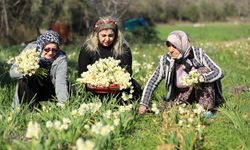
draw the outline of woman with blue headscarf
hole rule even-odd
[[[59,34],[52,30],[48,30],[38,37],[37,40],[27,45],[23,51],[34,48],[38,52],[40,52],[39,67],[45,69],[47,72],[47,77],[39,78],[35,75],[28,77],[16,72],[16,64],[13,64],[10,70],[10,76],[13,78],[17,78],[18,82],[16,88],[15,99],[14,97],[13,107],[19,106],[22,103],[26,103],[33,107],[37,105],[41,101],[46,101],[55,98],[60,102],[64,102],[68,99],[69,95],[68,86],[68,60],[66,55],[60,48],[60,41]]]

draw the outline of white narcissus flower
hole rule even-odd
[[[153,102],[151,110],[156,114],[159,114],[160,111],[159,110],[157,107],[157,105],[158,104],[154,103]]]
[[[184,121],[183,120],[179,120],[178,123],[179,126],[183,126],[184,125]]]
[[[179,114],[182,115],[183,115],[187,113],[187,109],[186,111],[184,107],[179,107],[178,110]]]
[[[10,58],[7,62],[7,64],[13,64],[15,62],[15,58],[11,57],[13,58]]]
[[[124,112],[126,111],[125,106],[120,106],[119,108],[119,112],[123,113]]]
[[[194,121],[194,119],[190,117],[189,119],[188,117],[188,122],[191,123],[195,122]]]
[[[71,115],[76,116],[78,115],[78,110],[72,110],[71,113]]]
[[[113,112],[112,115],[114,119],[116,119],[120,117],[121,112],[119,111],[115,111],[117,112]]]
[[[83,141],[82,137],[81,139],[80,137],[78,140],[77,138],[76,145],[77,150],[94,150],[95,145],[94,142],[93,142],[89,140]]]
[[[28,124],[26,135],[27,138],[33,138],[31,137],[39,138],[39,134],[41,130],[40,125],[36,122],[33,123],[33,121],[30,121]]]
[[[58,130],[61,130],[61,125],[62,125],[60,121],[59,120],[55,120],[54,123],[54,128]]]
[[[184,105],[180,105],[178,108],[178,120],[179,118],[178,124],[180,127],[188,129],[189,128],[196,128],[196,130],[200,132],[199,129],[200,125],[198,125],[202,123],[200,119],[196,119],[197,116],[203,112],[204,112],[204,110],[202,106],[198,104],[196,104],[196,108],[192,110],[192,108],[191,107],[187,107]]]
[[[42,105],[42,111],[47,112],[48,112],[48,110],[45,105]]]
[[[59,103],[58,101],[57,106],[63,108],[65,107],[65,104],[60,102]]]
[[[139,73],[140,71],[141,64],[137,61],[135,59],[132,64],[133,72],[135,73]]]
[[[7,121],[11,121],[13,116],[14,115],[10,112],[8,115]]]
[[[88,130],[89,128],[90,130],[90,126],[86,124],[85,126],[84,124],[84,128]]]
[[[196,107],[193,111],[194,113],[199,115],[203,113],[204,111],[205,113],[205,109],[199,104],[196,104]]]
[[[100,103],[90,103],[89,105],[89,109],[92,110],[90,111],[94,113],[98,111],[99,111],[102,105],[102,103],[98,102]]]
[[[105,136],[109,134],[110,132],[114,130],[114,126],[110,125],[103,125],[103,123],[99,122],[98,122],[91,127],[91,132],[99,135]]]
[[[67,130],[69,126],[68,124],[62,124],[60,128],[60,130]]]
[[[46,127],[48,128],[52,128],[53,126],[53,122],[49,120],[50,121],[46,121]]]
[[[129,111],[132,109],[132,104],[130,104],[126,106],[119,106],[119,112],[121,113]]]
[[[202,131],[205,127],[206,126],[199,123],[196,127],[196,129],[198,132],[202,132]]]
[[[81,116],[85,114],[87,112],[95,113],[100,110],[100,109],[102,105],[103,104],[99,102],[97,103],[91,103],[87,104],[85,103],[81,104],[79,108],[77,109],[79,110],[74,110],[70,113],[75,116],[77,115]]]
[[[100,134],[104,136],[108,135],[110,132],[114,130],[114,126],[110,125],[108,125],[104,126],[100,131]]]
[[[114,121],[114,125],[117,126],[120,124],[120,119],[118,118],[117,117]]]
[[[129,99],[132,99],[133,97],[133,95],[131,94],[129,94]]]
[[[53,128],[60,131],[65,130],[67,130],[69,126],[69,125],[71,122],[71,120],[67,118],[63,118],[62,122],[58,120],[53,121],[55,122],[49,121],[46,122],[46,127],[49,128]]]
[[[78,138],[76,142],[76,149],[79,150],[84,150],[85,148],[84,142],[82,138]]]
[[[112,111],[111,110],[107,110],[104,114],[103,116],[108,119],[110,119],[112,114]]]
[[[71,120],[67,118],[63,118],[63,124],[67,124],[71,123]]]
[[[124,101],[128,101],[129,99],[129,94],[127,94],[124,92],[122,92],[122,98]]]

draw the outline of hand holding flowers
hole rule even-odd
[[[8,61],[11,64],[15,64],[16,66],[15,71],[24,75],[25,76],[31,76],[36,74],[37,75],[41,77],[46,76],[47,74],[47,73],[44,69],[40,68],[39,63],[39,53],[34,49],[29,49],[25,51],[24,51],[19,55],[13,58]]]

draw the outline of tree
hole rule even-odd
[[[93,7],[94,7],[99,17],[100,16],[111,16],[115,17],[120,18],[127,12],[129,4],[130,4],[131,0],[99,0],[89,0],[89,4]]]

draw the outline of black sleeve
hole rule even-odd
[[[87,67],[90,63],[91,65],[92,59],[90,53],[86,51],[86,47],[82,47],[78,58],[78,76],[80,77],[82,73],[82,72],[86,72],[87,71]]]
[[[124,45],[123,47],[124,49],[124,53],[122,54],[121,61],[121,67],[126,69],[130,74],[131,76],[132,74],[132,56],[130,48],[128,46]]]

